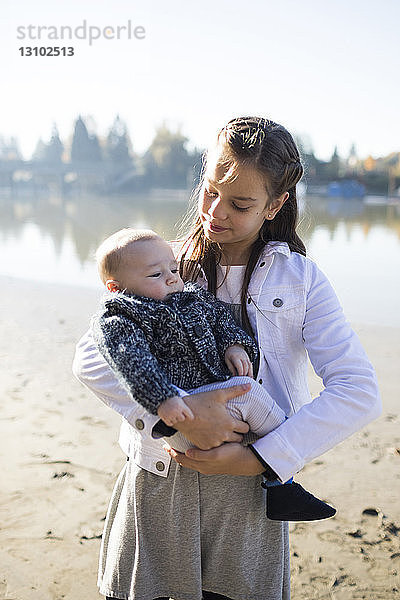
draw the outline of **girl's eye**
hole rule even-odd
[[[233,202],[232,201],[232,205],[235,210],[242,212],[248,211],[250,207],[241,207],[236,204]]]
[[[178,269],[176,267],[175,269],[171,269],[171,271],[173,274],[178,273]]]
[[[159,272],[152,274],[147,277],[149,277],[156,278],[160,276],[162,274]]]

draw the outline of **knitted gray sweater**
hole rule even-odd
[[[151,413],[156,415],[158,406],[166,399],[177,394],[175,386],[187,390],[212,382],[228,380],[231,375],[224,361],[225,350],[231,345],[242,344],[254,364],[258,351],[257,346],[251,337],[237,326],[225,304],[193,283],[187,283],[183,292],[176,293],[162,301],[124,293],[107,294],[102,301],[101,310],[92,318],[92,329],[96,343],[100,351],[134,399]]]

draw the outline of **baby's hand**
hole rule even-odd
[[[225,361],[227,366],[229,370],[233,375],[246,376],[253,377],[253,371],[252,364],[249,357],[247,353],[242,346],[238,345],[234,345],[227,348],[225,352]]]
[[[195,418],[191,410],[186,404],[183,399],[178,396],[175,396],[168,399],[161,403],[157,410],[157,414],[162,420],[165,423],[169,426],[174,426],[176,423],[184,421],[185,419],[192,420]]]

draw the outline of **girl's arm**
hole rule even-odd
[[[250,449],[239,443],[228,443],[209,450],[201,450],[197,448],[188,449],[185,454],[179,452],[171,448],[166,450],[174,460],[183,466],[207,475],[226,474],[230,475],[251,476],[259,475],[265,471],[265,468]]]
[[[137,420],[143,421],[144,427],[139,433],[145,436],[152,432],[155,425],[159,421],[159,417],[149,413],[146,409],[133,399],[118,379],[96,346],[90,329],[77,344],[72,370],[77,379],[100,399],[104,403],[119,414],[134,427]],[[184,391],[178,390],[179,394],[185,398],[195,416],[195,420],[179,424],[179,430],[198,447],[205,448],[216,446],[224,441],[240,441],[242,436],[239,434],[248,432],[248,425],[231,417],[225,407],[227,401],[247,391],[246,386],[238,386],[230,388],[197,394],[191,394],[189,399]]]
[[[318,396],[299,410],[274,431],[254,443],[254,447],[269,466],[285,481],[301,469],[308,462],[327,451],[366,425],[381,414],[381,404],[375,372],[363,349],[357,336],[345,318],[335,292],[326,277],[312,261],[308,261],[308,277],[306,311],[303,327],[303,338],[305,347],[316,374],[322,379],[324,389]]]
[[[110,408],[118,413],[130,424],[134,426],[137,419],[143,420],[145,424],[145,430],[149,432],[159,420],[158,416],[148,413],[138,402],[134,401],[117,377],[105,359],[98,350],[94,341],[91,328],[89,329],[77,344],[74,358],[72,368],[73,373],[78,380]]]
[[[324,389],[316,399],[305,405],[275,430],[252,444],[258,454],[279,476],[282,481],[286,481],[310,461],[333,447],[380,415],[381,405],[375,373],[356,335],[345,318],[335,293],[326,277],[311,261],[307,261],[308,265],[307,305],[303,329],[304,344],[316,373],[322,378]],[[250,450],[237,448],[235,444],[230,444],[225,448],[217,448],[210,451],[188,450],[186,456],[176,453],[171,456],[184,466],[209,474],[224,473],[240,475],[261,473],[264,469]]]

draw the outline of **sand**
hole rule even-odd
[[[89,316],[97,307],[98,291],[89,289],[43,284],[2,277],[0,356],[1,360],[0,447],[1,471],[0,502],[0,599],[15,600],[46,599],[99,599],[96,584],[97,559],[103,523],[112,486],[125,459],[117,443],[120,418],[74,380],[70,370],[75,343],[87,327]],[[306,467],[296,479],[316,494],[334,504],[339,511],[334,518],[323,522],[291,525],[292,594],[295,600],[328,599],[388,599],[400,596],[400,449],[398,373],[400,330],[354,324],[377,370],[384,404],[383,417]],[[317,393],[319,386],[317,379],[310,374],[312,392]]]

